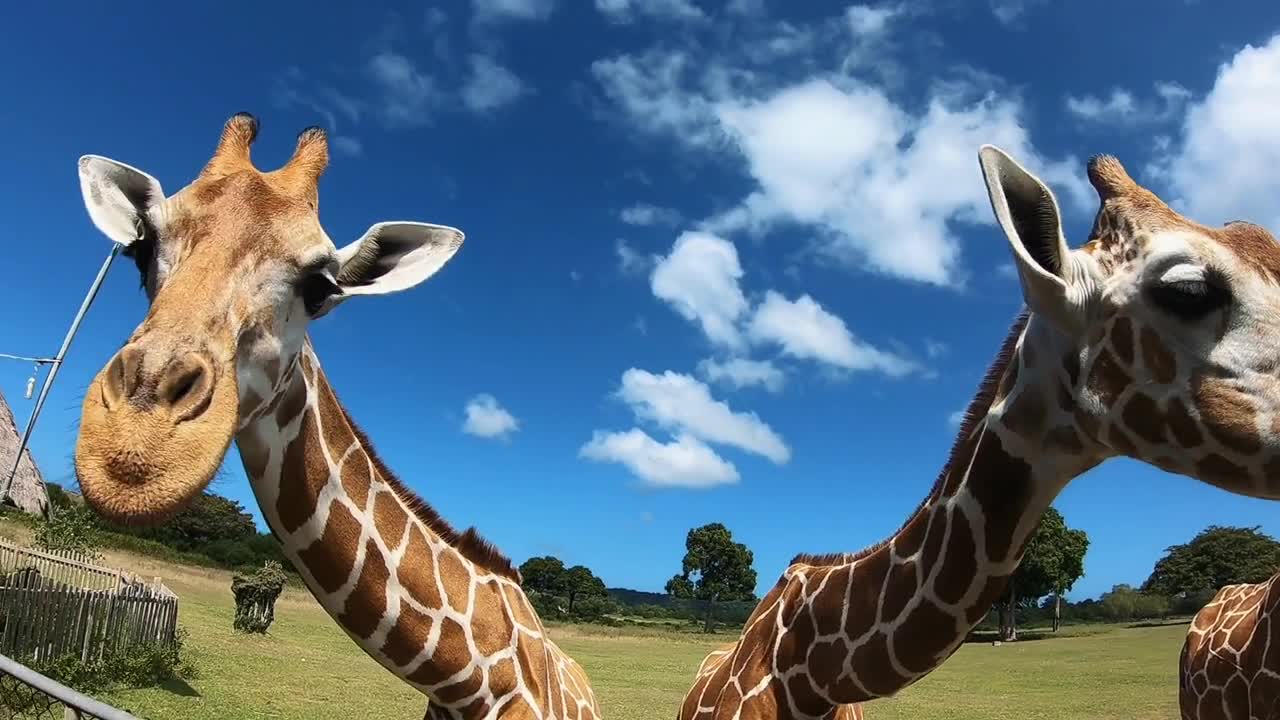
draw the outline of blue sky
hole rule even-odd
[[[764,589],[797,551],[857,550],[895,530],[928,490],[953,438],[952,414],[964,407],[1021,303],[1003,240],[991,221],[975,155],[981,142],[1001,144],[1052,184],[1064,207],[1069,239],[1082,242],[1095,208],[1082,163],[1094,152],[1116,153],[1135,176],[1206,223],[1241,217],[1280,228],[1280,7],[1250,2],[1231,12],[1210,3],[1046,3],[1030,0],[859,5],[729,0],[459,0],[441,5],[233,3],[168,7],[163,14],[141,5],[13,6],[0,32],[0,129],[10,181],[0,195],[6,279],[0,286],[0,353],[52,354],[109,245],[84,213],[74,169],[79,154],[100,153],[148,170],[172,193],[190,180],[210,154],[223,120],[244,109],[262,120],[254,159],[265,168],[284,162],[301,127],[318,123],[330,129],[334,159],[321,185],[321,221],[340,246],[380,220],[413,219],[459,226],[469,238],[451,265],[414,292],[348,303],[313,326],[313,340],[340,395],[396,472],[458,526],[475,524],[517,561],[548,552],[594,568],[610,585],[656,590],[679,568],[687,529],[720,520],[753,550]],[[1055,505],[1093,540],[1076,598],[1144,579],[1163,550],[1212,523],[1255,525],[1280,536],[1276,509],[1127,461],[1113,461],[1072,483]],[[32,444],[49,479],[68,482],[82,390],[146,312],[133,267],[116,265],[73,348]],[[32,406],[21,398],[29,366],[2,363],[0,386],[22,422]],[[234,452],[215,489],[258,511]]]

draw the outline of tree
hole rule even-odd
[[[1087,534],[1083,530],[1069,528],[1060,512],[1051,506],[1041,518],[1026,548],[1022,560],[1010,581],[1000,608],[1000,636],[1003,641],[1014,641],[1017,637],[1016,616],[1018,607],[1033,607],[1040,598],[1051,594],[1055,595],[1053,630],[1059,629],[1061,615],[1061,598],[1084,573],[1083,561],[1089,545]]]
[[[542,556],[528,559],[519,568],[522,579],[522,585],[525,589],[552,595],[561,594],[565,592],[567,581],[566,575],[567,571],[562,561],[554,556]]]
[[[206,492],[199,495],[184,509],[159,527],[132,529],[130,533],[166,544],[174,549],[184,551],[201,551],[208,545],[221,541],[228,543],[241,543],[258,533],[252,517],[239,502],[216,494]]]
[[[1280,542],[1252,527],[1209,526],[1187,543],[1167,548],[1165,556],[1156,562],[1151,575],[1142,586],[1143,591],[1175,599],[1194,594],[1203,595],[1229,584],[1262,582],[1272,576],[1280,567]]]
[[[573,615],[575,603],[579,598],[605,598],[608,594],[604,582],[584,566],[579,565],[569,568],[564,575],[564,586],[569,603],[568,612]]]
[[[696,599],[706,603],[705,630],[710,631],[712,627],[712,607],[716,601],[753,600],[757,576],[752,566],[753,554],[745,545],[733,541],[730,531],[721,523],[712,523],[689,531],[686,540],[686,552],[682,565],[682,572],[667,582],[666,589],[674,597]]]

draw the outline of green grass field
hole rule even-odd
[[[295,718],[348,720],[352,718],[421,718],[425,699],[391,677],[353,645],[305,591],[288,590],[277,605],[276,622],[267,636],[244,636],[232,631],[233,606],[228,572],[174,566],[146,558],[108,552],[108,562],[146,576],[160,576],[181,597],[180,622],[188,631],[188,656],[198,670],[198,677],[159,688],[119,691],[102,698],[146,718]],[[1063,629],[1062,636],[994,647],[989,644],[967,644],[946,665],[897,697],[871,703],[867,715],[874,720],[951,718],[992,719],[1124,718],[1137,720],[1176,718],[1176,662],[1185,630],[1184,624],[1137,628],[1089,626]],[[703,654],[726,637],[683,634],[664,629],[557,626],[551,633],[587,669],[608,718],[615,720],[671,718]]]

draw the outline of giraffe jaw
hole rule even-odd
[[[211,482],[231,444],[238,417],[238,394],[234,373],[221,373],[223,380],[215,385],[208,409],[197,418],[178,422],[169,413],[150,408],[138,409],[127,403],[112,408],[104,401],[102,387],[105,370],[93,380],[85,395],[75,454],[75,470],[84,499],[95,512],[114,524],[141,527],[158,525],[184,509]]]

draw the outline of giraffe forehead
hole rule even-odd
[[[178,239],[190,246],[195,242],[211,239],[224,246],[233,246],[239,255],[260,260],[285,259],[302,265],[314,260],[316,255],[331,252],[334,246],[321,227],[315,207],[307,197],[296,194],[291,187],[274,180],[271,173],[264,174],[254,170],[244,170],[227,176],[197,179],[166,203],[165,215],[173,220],[168,226],[182,236]],[[187,247],[185,252],[192,252],[197,248]]]

